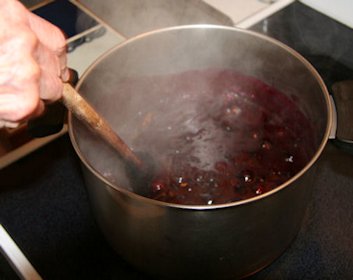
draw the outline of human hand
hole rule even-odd
[[[16,127],[18,123],[28,119],[39,115],[44,111],[45,103],[57,100],[62,96],[63,81],[67,81],[69,77],[69,72],[66,66],[66,41],[62,32],[55,26],[41,18],[30,12],[17,0],[0,0],[0,127]]]

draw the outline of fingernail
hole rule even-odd
[[[62,70],[61,77],[61,78],[63,82],[67,82],[68,81],[70,77],[70,73],[67,67],[66,68]]]

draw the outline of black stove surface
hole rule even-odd
[[[77,158],[71,146],[69,138],[65,135],[12,165],[0,171],[0,221],[44,279],[148,279],[148,277],[132,268],[113,252],[102,236],[91,213]],[[323,154],[317,163],[318,167],[313,196],[300,231],[297,237],[285,253],[271,265],[255,275],[250,279],[353,279],[353,156],[335,147],[332,143],[328,143]],[[289,45],[305,56],[320,72],[329,88],[335,82],[353,78],[353,46],[353,31],[299,3],[295,2],[279,12],[259,23],[251,29],[265,33]],[[17,279],[14,273],[9,267],[5,259],[0,257],[0,279]]]
[[[323,78],[326,84],[329,88],[335,82],[348,79],[353,79],[353,30],[322,14],[314,10],[299,2],[295,2],[268,18],[251,27],[250,29],[267,35],[280,41],[293,48],[305,57],[316,68]]]

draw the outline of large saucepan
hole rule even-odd
[[[115,94],[121,81],[137,76],[176,73],[192,69],[203,69],[215,67],[232,69],[257,78],[275,87],[294,98],[313,125],[313,141],[315,146],[310,160],[298,174],[272,191],[247,200],[217,205],[190,206],[164,203],[140,196],[131,191],[124,167],[114,152],[93,137],[71,115],[69,120],[70,134],[74,147],[82,162],[83,172],[93,210],[98,223],[109,242],[121,256],[137,268],[152,275],[163,278],[186,279],[230,279],[239,278],[252,274],[268,265],[282,253],[295,237],[299,229],[311,194],[314,164],[321,153],[328,139],[332,115],[328,93],[322,80],[310,64],[297,53],[281,43],[256,33],[227,27],[199,25],[170,28],[147,33],[127,41],[107,53],[89,68],[80,81],[77,88],[111,124],[130,146],[138,133],[135,128],[137,115],[141,108],[160,102],[147,87],[143,95],[136,97],[133,93]]]

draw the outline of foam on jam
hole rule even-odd
[[[164,96],[158,104],[141,113],[144,125],[138,141],[148,143],[150,152],[158,151],[163,155],[161,168],[157,171],[148,187],[148,197],[158,200],[173,203],[193,205],[207,205],[233,202],[257,196],[272,190],[292,177],[308,162],[313,151],[313,140],[311,136],[311,124],[293,99],[281,92],[257,79],[240,74],[231,70],[210,69],[199,71],[190,71],[178,74],[146,78],[137,87],[155,91],[156,95]]]

